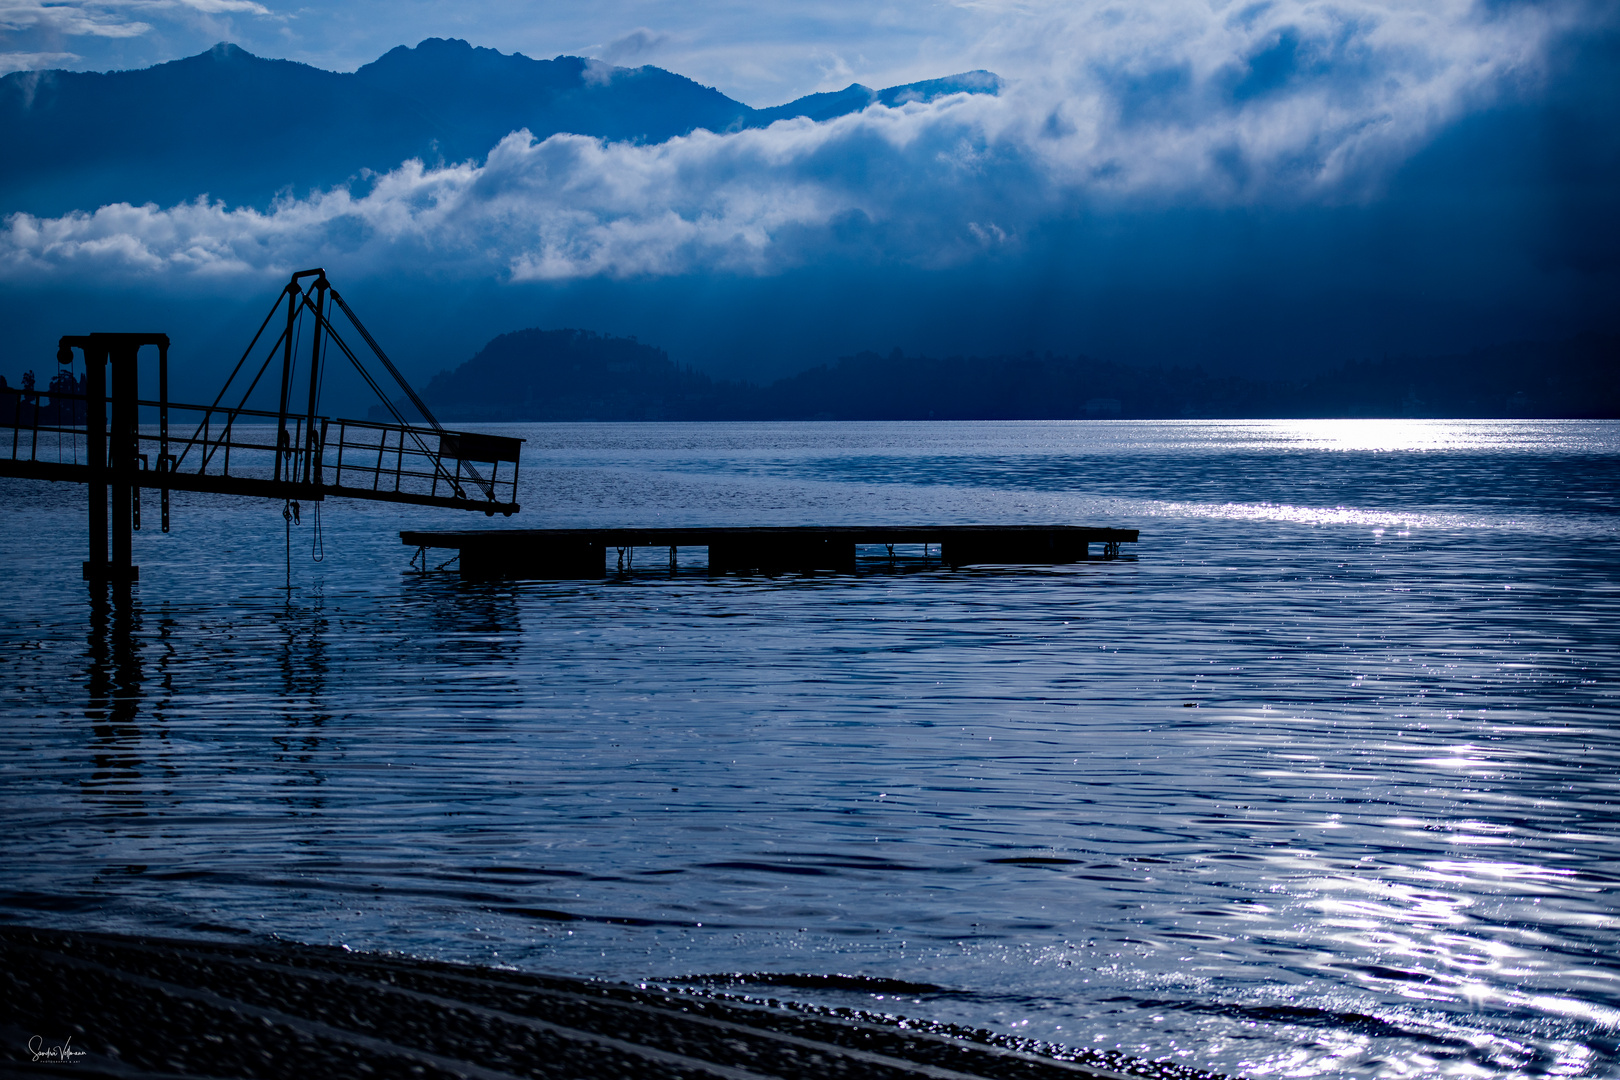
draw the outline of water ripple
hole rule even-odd
[[[91,602],[78,580],[81,495],[6,480],[11,603],[0,618],[0,805],[13,838],[0,918],[75,927],[286,937],[610,977],[756,988],[1261,1076],[1612,1075],[1620,1069],[1619,738],[1613,651],[1620,634],[1615,501],[1620,424],[1134,424],[1077,425],[551,425],[531,427],[523,502],[530,524],[1086,520],[1145,529],[1128,558],[1062,567],[943,569],[914,558],[866,560],[856,575],[709,578],[699,560],[595,582],[463,583],[453,575],[407,576],[397,528],[466,525],[453,515],[380,506],[327,507],[327,562],[313,565],[299,533],[289,596],[279,506],[177,495],[174,534],[137,537],[142,578],[128,606]]]

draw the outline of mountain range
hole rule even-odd
[[[1212,373],[1198,366],[1131,366],[1081,356],[1034,355],[937,358],[863,352],[762,385],[721,380],[673,362],[665,351],[636,340],[575,329],[528,329],[500,335],[460,366],[437,374],[421,395],[440,421],[873,420],[1264,418],[1273,417],[1620,418],[1620,336],[1588,334],[1560,341],[1523,342],[1460,354],[1352,362],[1312,377],[1270,380]],[[403,399],[394,405],[404,416],[415,417]],[[386,418],[380,405],[372,417]]]
[[[572,55],[542,60],[432,37],[413,48],[401,46],[351,73],[332,72],[301,63],[257,57],[234,45],[222,43],[201,54],[140,70],[99,73],[56,70],[16,72],[0,78],[0,211],[53,216],[117,202],[172,204],[206,195],[234,206],[267,207],[278,195],[359,182],[414,157],[429,165],[482,159],[502,137],[524,128],[540,139],[560,132],[655,144],[700,129],[727,132],[802,116],[821,121],[861,110],[876,102],[893,105],[955,93],[997,93],[1002,82],[984,70],[874,91],[859,84],[764,109],[754,109],[716,90],[657,67],[622,68]]]

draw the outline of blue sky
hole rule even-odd
[[[944,352],[1057,349],[1134,359],[1292,364],[1615,328],[1615,3],[1112,0],[757,4],[347,2],[308,7],[244,0],[0,1],[0,55],[11,69],[139,67],[231,40],[256,53],[349,70],[395,46],[438,35],[543,58],[566,53],[669,68],[758,106],[859,81],[876,87],[984,67],[1008,80],[1004,92],[725,135],[701,133],[657,146],[610,145],[564,134],[540,143],[516,132],[482,159],[432,168],[408,161],[364,191],[333,188],[263,211],[202,200],[174,206],[94,206],[54,220],[12,214],[0,230],[0,310],[27,324],[97,297],[107,310],[264,292],[292,266],[323,263],[411,325],[420,293],[456,295],[458,327],[414,333],[451,353],[521,325],[580,325],[666,343],[682,360],[742,373],[795,367],[859,348]]]
[[[649,63],[680,72],[757,107],[860,81],[890,85],[1008,61],[1023,45],[1002,39],[1016,6],[905,2],[850,3],[819,0],[790,4],[723,2],[680,4],[625,0],[593,2],[426,2],[422,0],[356,0],[316,5],[240,0],[119,0],[63,3],[34,0],[0,0],[0,66],[10,71],[45,66],[87,70],[142,67],[200,51],[226,39],[256,54],[298,60],[332,70],[352,70],[393,47],[433,36],[462,38],[474,44],[545,59],[562,54],[591,56],[627,66]]]

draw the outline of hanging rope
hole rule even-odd
[[[300,523],[300,508],[297,501],[289,499],[285,503],[283,513],[286,537],[286,588],[289,592],[292,588],[291,581],[291,528],[294,523]]]
[[[290,596],[291,584],[291,561],[290,557],[291,547],[290,532],[293,519],[292,504],[289,499],[284,506],[283,515],[285,524],[286,542],[286,589]]]
[[[321,502],[315,502],[313,510],[312,561],[319,563],[324,561],[324,536],[321,519]]]

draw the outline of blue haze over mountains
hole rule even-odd
[[[438,419],[455,421],[838,420],[952,420],[1358,417],[1529,418],[1620,418],[1620,337],[1589,334],[1557,343],[1520,343],[1453,356],[1352,363],[1313,377],[1271,380],[1211,373],[1199,367],[1122,365],[1084,356],[923,357],[865,352],[761,385],[719,379],[673,362],[665,351],[638,341],[577,330],[527,330],[499,335],[465,363],[429,379],[421,394]],[[409,401],[393,402],[400,415],[416,417]],[[388,420],[382,405],[372,408],[372,419]]]
[[[723,267],[526,280],[460,271],[432,251],[363,273],[349,270],[340,227],[321,262],[419,386],[464,362],[498,335],[531,327],[630,337],[664,350],[674,367],[763,388],[801,371],[806,382],[900,358],[992,358],[1001,370],[1033,358],[1140,372],[1142,385],[1182,370],[1208,382],[1247,380],[1275,412],[1280,386],[1341,385],[1350,412],[1466,409],[1467,394],[1437,395],[1435,379],[1469,380],[1470,357],[1493,357],[1487,368],[1525,371],[1524,387],[1493,383],[1483,415],[1502,415],[1514,401],[1568,402],[1570,385],[1605,387],[1620,319],[1620,36],[1606,26],[1557,41],[1545,82],[1511,86],[1442,127],[1369,189],[1330,197],[1105,199],[1078,193],[1025,220],[1014,241],[966,258],[933,259],[930,228],[979,211],[958,192],[917,187],[940,208],[914,225],[850,213],[808,239],[787,228],[800,253],[763,273]],[[648,147],[694,131],[752,131],[793,115],[824,123],[868,107],[999,91],[998,76],[979,71],[876,92],[860,86],[758,109],[658,67],[618,68],[570,56],[546,62],[432,38],[346,74],[252,56],[230,45],[139,72],[19,72],[0,79],[0,214],[71,215],[114,203],[173,205],[203,197],[260,209],[342,185],[361,197],[377,176],[414,157],[428,165],[485,159],[508,131],[569,132]],[[0,372],[47,371],[57,335],[97,329],[162,329],[176,338],[177,394],[209,399],[280,286],[271,276],[17,273],[0,280]],[[1229,108],[1287,92],[1314,75],[1304,54],[1281,38],[1222,90]],[[1122,125],[1160,123],[1190,95],[1172,72],[1114,86]],[[852,186],[906,188],[891,159],[828,154],[812,166]],[[973,197],[994,208],[1039,185],[1011,161]],[[1412,358],[1432,358],[1422,387],[1381,385]],[[1205,408],[1177,404],[1186,414],[1229,415],[1230,401]],[[1560,389],[1526,380],[1557,368]],[[1093,388],[1079,403],[1127,393]]]
[[[507,134],[525,128],[538,139],[562,132],[654,144],[701,129],[724,133],[801,116],[823,121],[879,103],[926,101],[955,92],[995,92],[1000,80],[982,70],[878,91],[856,84],[838,92],[815,94],[775,107],[755,109],[682,76],[651,66],[624,69],[569,55],[545,61],[431,37],[414,48],[401,46],[352,73],[331,72],[296,62],[261,58],[225,42],[204,53],[141,70],[110,72],[15,72],[0,79],[0,140],[13,164],[0,173],[0,207],[52,216],[117,202],[172,204],[204,195],[235,205],[266,207],[279,192],[300,195],[392,169],[409,158],[435,163],[480,160]]]

